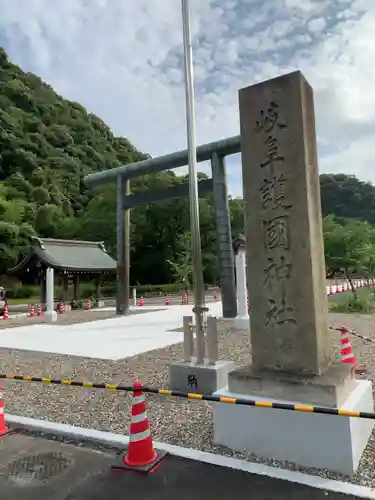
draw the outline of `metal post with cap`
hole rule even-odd
[[[204,333],[203,320],[205,309],[205,300],[200,232],[199,213],[198,181],[197,176],[196,139],[195,121],[194,88],[192,48],[190,26],[190,13],[188,0],[182,0],[182,16],[184,55],[186,104],[187,137],[188,149],[189,183],[189,192],[190,220],[192,243],[193,280],[194,296],[194,309],[196,328],[197,364],[203,364],[205,355]]]

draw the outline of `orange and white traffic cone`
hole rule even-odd
[[[92,310],[92,302],[90,298],[89,297],[87,304],[87,309],[88,311]]]
[[[165,301],[165,305],[168,306],[170,305],[170,297],[171,296],[167,295]]]
[[[334,295],[332,285],[330,285],[329,292],[330,297],[331,296]]]
[[[340,351],[341,363],[345,364],[349,364],[353,365],[356,373],[360,374],[365,372],[365,369],[359,367],[356,360],[352,347],[351,342],[349,335],[349,331],[346,327],[342,326],[341,329],[341,349]]]
[[[3,390],[1,386],[0,387],[0,440],[6,436],[8,433],[9,435],[9,430],[5,423],[4,406],[2,396],[2,392]]]
[[[8,320],[9,318],[9,313],[8,304],[5,304],[4,311],[3,320]]]
[[[186,292],[183,297],[183,304],[186,305],[187,305],[189,301],[188,300],[188,295]]]
[[[41,306],[42,305],[38,304],[37,315],[39,317],[41,317],[43,315]]]
[[[141,307],[145,305],[145,302],[143,297],[141,297],[139,302],[139,306],[141,306]]]
[[[31,305],[29,317],[32,318],[36,315],[35,314],[34,305]]]
[[[112,470],[123,471],[138,472],[144,475],[155,471],[163,459],[167,456],[167,452],[162,452],[156,451],[153,447],[153,442],[150,430],[147,411],[147,405],[141,382],[138,379],[133,386],[134,390],[132,398],[132,410],[130,426],[128,453],[124,456],[119,464],[110,466]]]

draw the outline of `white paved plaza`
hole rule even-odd
[[[192,305],[176,306],[155,311],[156,308],[147,308],[150,312],[123,317],[119,317],[71,325],[45,324],[36,324],[19,327],[4,329],[0,331],[0,348],[10,348],[110,360],[117,360],[136,355],[152,350],[178,343],[183,341],[183,333],[170,330],[182,327],[182,318],[186,315],[192,315]],[[208,304],[210,315],[221,316],[222,307],[220,302]]]

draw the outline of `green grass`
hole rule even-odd
[[[375,312],[375,303],[373,291],[371,288],[361,288],[357,290],[357,298],[354,297],[351,291],[337,294],[328,298],[328,307],[330,312],[351,313],[362,313],[369,314]]]
[[[9,306],[15,305],[34,304],[34,305],[39,303],[40,301],[40,297],[32,297],[28,298],[9,298],[8,301]]]
[[[352,295],[352,293],[349,289],[348,291],[339,293],[336,293],[335,295],[328,297],[329,304],[331,305],[343,303],[347,301],[348,297]],[[361,288],[357,290],[358,297],[359,296],[367,296],[371,294],[373,289],[369,288]]]

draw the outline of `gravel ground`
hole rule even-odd
[[[6,412],[103,430],[127,434],[130,414],[130,396],[122,393],[22,382],[3,381]],[[130,384],[139,377],[145,385],[156,387],[167,387],[167,362],[182,359],[182,343],[118,361],[110,361],[4,349],[0,349],[0,369],[2,373],[38,376]],[[149,414],[155,440],[227,455],[304,472],[314,473],[321,476],[344,480],[367,486],[375,487],[374,461],[375,457],[375,431],[363,456],[358,472],[353,478],[348,478],[322,470],[304,469],[293,464],[251,456],[247,453],[230,450],[213,444],[212,412],[209,403],[199,401],[148,395]],[[221,359],[232,359],[239,365],[248,363],[251,355],[251,349],[248,333],[228,328],[228,323],[219,323]],[[338,326],[342,323],[365,336],[375,333],[375,316],[350,316],[330,314],[330,325]],[[358,363],[367,369],[367,377],[375,383],[375,346],[353,337],[352,342]],[[335,355],[339,357],[339,332],[331,332]]]

